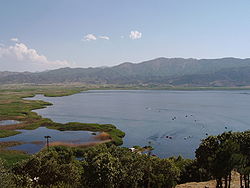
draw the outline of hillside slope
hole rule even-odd
[[[187,85],[190,86],[241,86],[250,85],[250,59],[225,58],[219,59],[200,59],[202,60],[194,59],[172,58],[159,58],[156,59],[136,64],[130,63],[123,63],[117,66],[101,68],[100,67],[94,68],[64,68],[36,73],[24,72],[25,73],[0,72],[0,84],[27,83],[43,84],[58,83],[71,83],[76,82],[92,84],[159,84],[179,86]]]

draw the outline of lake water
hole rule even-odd
[[[31,100],[37,99],[47,101],[53,103],[53,106],[49,106],[44,109],[35,110],[38,114],[57,122],[63,123],[75,121],[79,122],[100,123],[112,123],[127,134],[124,139],[124,146],[129,147],[136,145],[145,146],[150,142],[155,149],[154,153],[161,157],[165,157],[181,155],[185,157],[193,158],[195,154],[195,149],[199,146],[200,140],[208,135],[215,135],[227,131],[242,131],[250,129],[250,91],[166,91],[160,90],[142,91],[110,91],[89,91],[65,97],[46,97],[38,95]],[[69,134],[68,137],[75,137]]]
[[[0,122],[0,126],[11,125],[18,124],[21,122],[14,120],[1,120]]]
[[[7,141],[16,141],[25,142],[24,144],[11,147],[9,147],[9,149],[26,151],[28,153],[32,154],[37,152],[41,150],[45,145],[45,140],[44,136],[51,136],[50,140],[49,138],[50,143],[57,142],[64,142],[74,144],[82,144],[88,142],[93,142],[97,141],[92,134],[92,132],[86,131],[61,131],[45,128],[47,127],[40,127],[34,130],[17,130],[23,132],[20,134],[4,138],[0,138],[0,141],[6,142]]]

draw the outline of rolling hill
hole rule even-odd
[[[102,84],[152,84],[180,86],[246,86],[250,85],[250,59],[227,58],[215,59],[200,59],[168,58],[158,58],[152,60],[143,62],[136,64],[127,62],[116,66],[110,67],[84,68],[64,68],[53,70],[33,73],[29,72],[0,72],[0,84],[30,83],[39,84],[66,83],[73,83]]]

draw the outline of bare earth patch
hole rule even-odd
[[[109,134],[105,132],[102,132],[95,136],[96,139],[101,140],[110,140],[111,138]]]
[[[105,140],[96,142],[88,142],[80,144],[69,143],[65,142],[52,142],[48,145],[53,146],[61,146],[76,147],[87,147],[94,146],[96,145],[105,143],[113,141],[110,139],[109,140]]]
[[[204,187],[209,188],[215,188],[216,186],[216,181],[214,180],[210,180],[212,181],[202,182],[193,182],[177,185],[176,188],[206,188]],[[240,181],[239,181],[240,179],[239,174],[235,172],[232,172],[232,177],[231,188],[240,188]]]

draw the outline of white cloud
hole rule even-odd
[[[121,39],[122,39],[126,38],[122,35],[121,37],[120,35]]]
[[[88,41],[97,40],[97,37],[93,34],[87,34],[87,36],[86,34],[82,40],[84,41]]]
[[[142,37],[142,33],[138,31],[131,31],[129,37],[134,40],[136,39],[140,39]]]
[[[107,36],[99,36],[100,40],[101,39],[109,40],[110,38]]]
[[[17,38],[11,38],[10,40],[14,42],[19,42],[19,39]]]
[[[70,66],[70,63],[66,61],[62,61],[58,60],[52,61],[48,60],[46,56],[38,54],[38,52],[34,49],[28,48],[25,44],[21,43],[17,43],[13,46],[4,47],[0,48],[0,70],[21,71],[41,71],[49,69],[53,69],[63,67]]]
[[[4,47],[5,45],[2,43],[0,43],[0,47]]]

